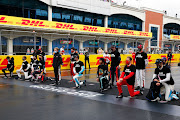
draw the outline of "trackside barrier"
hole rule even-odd
[[[99,64],[99,59],[104,56],[102,55],[90,55],[90,64],[92,68],[94,68],[98,66]],[[14,57],[15,72],[14,70],[15,73],[16,71],[16,70],[20,68],[22,63],[22,56],[25,56],[23,55],[10,55],[10,57]],[[164,57],[167,57],[167,54],[148,54],[149,65],[150,64],[154,64],[156,59]],[[62,56],[64,64],[61,68],[64,69],[70,69],[70,55],[64,55]],[[52,64],[53,62],[53,55],[46,55],[47,59],[45,65],[46,63],[46,70],[53,70]],[[7,63],[6,57],[8,56],[6,55],[0,55],[0,73],[2,73],[2,69],[6,67]],[[126,58],[129,56],[133,57],[132,56],[131,54],[121,54],[121,65],[125,65]],[[173,54],[172,58],[172,62],[179,62],[180,54]],[[80,55],[80,60],[84,62],[85,57],[84,55]],[[30,59],[31,55],[26,55],[27,59],[27,60],[30,64]],[[87,63],[87,67],[88,69],[88,65]]]

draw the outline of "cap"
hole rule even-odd
[[[79,60],[79,55],[75,55],[74,58],[78,58]]]
[[[165,61],[167,61],[167,59],[168,58],[164,57],[160,60]]]
[[[142,45],[138,45],[138,48],[141,49],[144,47]]]
[[[156,64],[158,64],[162,62],[162,60],[160,59],[156,59],[155,65]]]

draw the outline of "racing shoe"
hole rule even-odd
[[[153,100],[150,101],[153,102],[154,102],[162,100],[158,97]]]
[[[136,91],[139,90],[140,90],[140,86],[137,86],[135,89]]]
[[[4,78],[7,79],[9,77],[5,76]]]
[[[123,94],[121,94],[116,97],[117,98],[123,98]]]
[[[85,79],[83,83],[84,85],[85,87],[86,85],[86,81]]]
[[[77,88],[75,89],[80,89],[82,87],[79,85],[75,87]]]

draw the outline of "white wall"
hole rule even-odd
[[[106,15],[110,15],[110,3],[108,2],[106,2],[98,0],[52,0],[52,6],[62,7],[65,8],[77,10],[89,12],[94,13]]]
[[[145,12],[146,11],[135,8],[127,6],[112,5],[111,10],[111,15],[116,14],[128,14],[136,17],[142,20],[143,21],[145,21]]]
[[[167,24],[168,23],[173,23],[180,24],[180,19],[178,18],[168,16],[164,15],[163,20],[163,25]]]

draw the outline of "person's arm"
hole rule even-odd
[[[99,65],[98,67],[97,74],[97,78],[99,78]]]
[[[135,73],[133,72],[132,71],[129,75],[123,78],[124,79],[126,80],[131,78]]]
[[[125,72],[122,72],[121,76],[119,77],[122,78],[123,78],[125,74]]]
[[[162,80],[160,80],[160,83],[164,83],[165,82],[170,81],[171,73],[167,73],[166,76],[166,78]]]
[[[81,72],[80,70],[79,74],[82,74],[85,69],[85,67],[83,66],[81,66]]]
[[[74,74],[76,74],[76,70],[74,66],[73,69]]]
[[[145,62],[145,66],[149,65],[148,64],[148,58],[146,52],[144,58]]]

